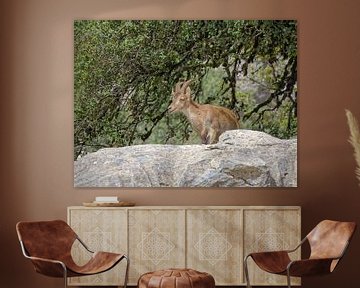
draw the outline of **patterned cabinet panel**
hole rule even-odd
[[[272,209],[265,208],[263,209],[246,209],[244,212],[244,255],[254,252],[277,250],[283,250],[295,248],[300,242],[301,234],[300,227],[300,209]],[[286,277],[267,273],[259,269],[250,258],[248,261],[249,267],[249,274],[251,285],[286,285]],[[291,258],[296,259],[300,259],[301,253],[300,248],[294,253],[292,253]],[[301,284],[299,278],[292,278],[292,284],[297,285]]]
[[[131,262],[129,280],[130,284],[136,284],[140,275],[147,272],[157,270],[168,268],[185,268],[185,210],[179,209],[135,209],[133,210],[129,209],[129,255]]]
[[[213,275],[217,285],[238,285],[242,283],[242,261],[243,257],[242,248],[242,210],[207,209],[205,210],[187,210],[187,266],[199,271],[204,271]]]
[[[126,209],[105,209],[69,209],[68,216],[68,222],[73,229],[90,249],[94,251],[103,251],[121,253],[127,253],[127,213]],[[92,276],[78,277],[69,278],[69,285],[123,285],[126,263],[122,260],[117,266],[110,271]],[[71,252],[76,263],[83,264],[87,262],[89,258],[89,253],[76,241]]]

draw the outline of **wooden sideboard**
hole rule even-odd
[[[146,272],[167,268],[182,268],[186,267],[210,273],[214,276],[217,285],[246,285],[243,270],[243,257],[251,252],[294,248],[301,241],[301,208],[297,206],[165,206],[109,207],[89,208],[81,207],[68,207],[68,223],[92,250],[99,250],[126,253],[130,258],[129,285],[136,285],[140,275]],[[121,263],[117,267],[105,273],[92,276],[70,278],[69,285],[122,285],[126,263]],[[265,273],[255,266],[253,262],[249,261],[250,280],[253,285],[286,285],[286,277]],[[72,252],[74,259],[79,263],[84,263],[89,255],[75,242]],[[294,278],[291,282],[296,285],[300,285],[300,279]],[[300,250],[294,253],[294,258],[300,258]]]

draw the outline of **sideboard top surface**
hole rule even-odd
[[[150,210],[155,209],[173,210],[192,209],[196,210],[209,209],[234,210],[243,209],[249,210],[253,209],[255,210],[260,209],[258,210],[265,209],[271,209],[294,210],[300,210],[302,206],[142,206],[120,207],[96,207],[76,206],[69,206],[68,209],[130,209],[134,210],[139,209],[139,210],[150,209]]]

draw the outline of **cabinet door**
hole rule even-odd
[[[242,210],[225,210],[219,209],[213,210],[205,209],[203,210],[187,210],[187,266],[194,269],[207,272],[213,275],[217,285],[238,285],[243,282],[242,277],[242,262],[243,257],[242,250]]]
[[[69,224],[89,248],[94,251],[103,251],[127,254],[127,217],[125,209],[105,209],[69,209],[68,220]],[[122,285],[124,280],[126,261],[122,261],[112,269],[106,272],[91,276],[69,278],[69,285]],[[87,262],[89,258],[89,254],[77,240],[73,246],[72,253],[73,257],[76,263],[83,264]]]
[[[140,275],[146,272],[169,268],[185,268],[185,210],[147,209],[135,209],[129,211],[129,254],[131,261],[129,280],[131,284],[136,284]]]
[[[295,248],[300,242],[301,233],[300,228],[300,209],[273,209],[258,209],[254,210],[250,209],[244,211],[244,254],[247,255],[248,253],[266,251],[283,250]],[[258,268],[252,259],[248,259],[250,283],[253,285],[286,285],[286,277],[267,273]],[[300,259],[301,254],[300,249],[297,252],[293,253],[292,258]],[[292,278],[292,284],[297,285],[301,284],[299,278]]]

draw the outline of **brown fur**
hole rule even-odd
[[[180,88],[180,83],[176,84],[175,88],[172,92],[172,102],[168,108],[170,112],[182,112],[187,117],[193,128],[199,135],[203,144],[212,144],[217,143],[221,134],[226,131],[229,130],[239,129],[240,127],[237,117],[232,111],[226,108],[208,104],[201,104],[197,103],[191,99],[191,89],[188,87],[191,80],[187,80]]]

